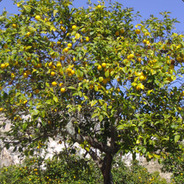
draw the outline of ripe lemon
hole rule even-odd
[[[100,65],[98,65],[97,69],[100,70],[102,69],[102,66]]]
[[[62,26],[59,28],[64,32],[66,32],[66,28]]]
[[[55,86],[53,87],[57,86],[57,82],[53,81],[55,82],[52,82],[52,86]]]
[[[62,88],[60,89],[61,93],[63,93],[67,90],[64,88]]]
[[[72,26],[72,30],[74,30],[78,27],[75,25],[74,25]]]
[[[140,61],[141,63],[141,57],[140,57],[137,59],[139,63]]]
[[[31,32],[27,32],[26,35],[26,37],[29,37],[31,34]]]
[[[63,49],[63,52],[67,52],[66,53],[69,51],[69,47],[67,47]]]
[[[142,75],[138,78],[142,81],[146,80],[146,76]]]
[[[56,66],[59,68],[63,67],[62,66],[61,62],[57,62]]]
[[[106,63],[102,63],[102,67],[105,68],[107,64]]]
[[[184,96],[184,91],[182,91],[181,94],[181,96]]]
[[[143,41],[144,44],[147,44],[147,40],[145,38]]]
[[[136,34],[140,34],[141,30],[140,32],[140,29],[136,29],[135,32]]]
[[[7,68],[6,67],[6,65],[5,64],[1,64],[1,69]]]
[[[127,56],[127,59],[133,59],[134,58],[134,54],[131,54]]]
[[[99,82],[102,82],[103,81],[103,77],[99,77]]]
[[[74,75],[75,73],[75,71],[73,70],[71,70],[71,74]]]
[[[100,9],[103,7],[100,5],[98,5],[97,8]]]
[[[14,28],[17,28],[17,24],[12,24],[13,29]]]
[[[89,37],[86,37],[86,41],[89,42],[90,38],[89,40]]]
[[[67,47],[71,48],[72,47],[72,43],[68,43],[67,46]]]
[[[80,38],[80,34],[78,33],[76,33],[75,38],[75,39],[79,39]]]
[[[144,85],[141,83],[136,86],[136,90],[144,89]]]
[[[51,74],[51,76],[55,76],[55,72],[52,71]]]
[[[73,61],[75,62],[76,61],[76,57],[73,57]]]
[[[35,18],[38,22],[41,18],[40,15],[36,15]]]
[[[24,72],[23,74],[24,78],[27,78],[28,77],[28,73]]]

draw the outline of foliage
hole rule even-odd
[[[60,159],[48,159],[44,161],[44,170],[40,168],[38,164],[39,158],[26,159],[24,165],[11,166],[2,168],[0,172],[0,180],[2,184],[6,183],[13,184],[19,183],[22,184],[34,184],[39,183],[48,184],[46,183],[55,184],[63,183],[66,184],[72,183],[79,184],[83,184],[92,183],[90,184],[98,183],[102,183],[103,179],[100,177],[100,173],[99,169],[95,166],[91,160],[81,159],[78,157],[71,156],[69,165],[66,161],[64,157]],[[161,179],[158,173],[148,173],[147,169],[135,163],[129,168],[119,159],[117,159],[115,164],[112,170],[115,184],[140,184],[138,183],[147,184],[166,184],[165,179]]]
[[[172,180],[174,183],[179,184],[183,182],[184,180],[184,154],[181,152],[177,152],[179,153],[171,154],[173,155],[169,154],[168,154],[166,158],[162,161],[163,167],[163,171],[171,172],[173,173]]]
[[[147,184],[167,184],[166,180],[162,178],[159,176],[159,172],[149,173],[147,169],[144,167],[138,164],[138,160],[137,162],[136,160],[132,162],[130,167],[128,167],[119,159],[118,159],[115,161],[117,166],[112,169],[113,174],[115,183],[118,184],[140,184],[138,183]]]
[[[11,122],[11,129],[3,139],[7,148],[12,145],[18,150],[27,155],[33,155],[35,150],[47,148],[48,138],[60,137],[61,141],[66,140],[71,144],[78,142],[91,156],[101,170],[104,178],[104,184],[110,179],[110,172],[114,155],[121,150],[123,154],[130,152],[143,154],[148,160],[154,158],[160,159],[168,153],[173,153],[179,150],[183,152],[182,142],[184,134],[183,119],[184,115],[183,106],[184,88],[182,79],[184,72],[184,43],[182,34],[173,33],[174,24],[178,21],[170,18],[168,12],[160,13],[164,17],[160,20],[153,16],[134,27],[133,22],[136,18],[131,8],[124,8],[118,3],[111,4],[107,8],[102,0],[99,4],[89,4],[88,8],[71,8],[71,1],[37,0],[15,1],[19,9],[19,14],[7,17],[6,10],[0,18],[0,89],[0,110]],[[94,150],[99,150],[98,156]]]

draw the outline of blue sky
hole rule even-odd
[[[176,26],[177,30],[175,31],[183,32],[184,28],[184,2],[181,0],[116,0],[116,1],[121,3],[125,6],[123,7],[130,7],[134,8],[135,11],[140,11],[141,16],[142,14],[142,18],[141,20],[149,17],[150,14],[152,14],[156,16],[159,16],[159,12],[168,11],[172,12],[171,13],[171,17],[173,18],[177,18],[181,23],[177,24]],[[11,13],[17,13],[17,7],[14,5],[12,0],[2,0],[2,2],[0,2],[0,13],[2,12],[3,8],[6,8],[7,11]],[[74,1],[73,5],[76,7],[86,6],[85,5],[87,1],[88,0],[74,0]],[[91,0],[92,2],[96,3],[99,1],[97,0]],[[115,0],[110,0],[113,2],[115,2]]]

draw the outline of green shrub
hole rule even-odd
[[[99,183],[97,184],[103,183],[103,179],[99,170],[91,160],[87,159],[82,159],[79,157],[73,155],[61,154],[59,158],[48,159],[44,160],[41,158],[32,158],[26,159],[22,165],[12,166],[1,168],[0,173],[0,183],[3,184],[60,184],[58,183],[67,184],[90,184]],[[112,170],[113,178],[115,184],[167,184],[166,180],[161,178],[160,177],[158,172],[152,173],[152,174],[147,171],[147,169],[139,165],[138,166],[138,162],[133,162],[131,167],[128,167],[117,157],[114,162]]]
[[[164,171],[171,172],[173,173],[172,178],[172,183],[177,184],[181,184],[181,183],[183,184],[184,182],[184,154],[182,151],[174,154],[168,154],[164,160],[162,162],[163,166],[162,170]]]
[[[131,167],[126,167],[126,165],[119,159],[117,159],[115,165],[119,165],[116,167],[112,168],[114,180],[116,184],[167,184],[166,180],[161,178],[159,175],[159,172],[151,173],[149,173],[147,169],[144,167],[139,165],[137,161],[134,161],[131,165]]]

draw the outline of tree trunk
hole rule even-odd
[[[104,156],[103,163],[101,169],[101,171],[103,175],[104,180],[104,184],[113,184],[113,180],[111,170],[112,165],[113,157],[110,153],[106,153],[105,158]]]

